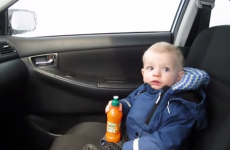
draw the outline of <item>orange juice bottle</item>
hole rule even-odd
[[[121,125],[122,113],[119,109],[119,104],[120,104],[118,100],[118,96],[114,96],[111,104],[111,107],[108,113],[107,114],[107,129],[106,134],[105,136],[107,141],[110,142],[116,143],[120,141],[121,137],[120,126]]]

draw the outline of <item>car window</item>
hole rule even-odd
[[[35,30],[22,34],[17,34],[14,36],[26,36],[30,37],[63,35],[82,34],[109,33],[139,32],[166,31],[170,31],[174,18],[181,0],[135,0],[124,0],[120,1],[116,0],[60,0],[46,0],[45,2],[40,0],[20,0],[9,8],[9,10],[26,10],[34,12],[36,15],[36,26]]]
[[[230,25],[230,15],[229,17],[230,11],[230,1],[228,0],[216,0],[215,2],[215,6],[212,11],[210,21],[210,27],[221,25]]]

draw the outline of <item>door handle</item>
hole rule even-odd
[[[54,58],[50,58],[52,59],[48,59],[47,61],[39,61],[34,63],[37,65],[41,65],[41,64],[45,65],[49,65],[53,63],[54,62]]]
[[[45,66],[50,65],[54,65],[55,61],[55,55],[53,54],[49,55],[46,55],[35,57],[34,56],[33,61],[35,65],[44,65]]]

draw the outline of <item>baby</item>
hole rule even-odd
[[[186,144],[190,133],[194,130],[201,130],[207,127],[206,105],[205,100],[206,96],[203,90],[209,81],[209,77],[205,71],[192,68],[183,68],[184,59],[180,49],[175,46],[165,42],[160,42],[151,46],[143,55],[143,67],[141,71],[143,78],[144,84],[139,87],[126,98],[120,100],[120,111],[122,111],[126,129],[123,133],[122,141],[118,143],[113,143],[103,142],[101,147],[97,147],[93,144],[88,144],[82,149],[87,150],[97,150],[112,149],[116,150],[120,149],[125,150],[167,150],[182,149]],[[111,100],[105,110],[107,114],[111,106]]]

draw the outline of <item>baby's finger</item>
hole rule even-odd
[[[109,111],[111,107],[111,102],[113,101],[109,101],[108,105],[106,106],[105,113],[109,113],[107,112]]]
[[[120,102],[119,106],[119,110],[122,111],[122,104]]]
[[[105,113],[107,113],[108,112],[110,108],[109,109],[109,105],[107,105],[105,109]]]

